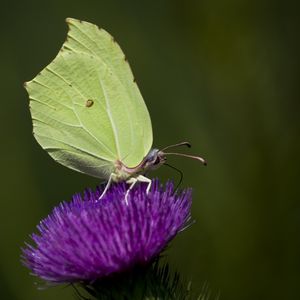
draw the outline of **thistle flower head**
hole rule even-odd
[[[165,248],[168,243],[186,224],[190,217],[191,199],[191,189],[186,190],[179,194],[174,194],[174,188],[172,183],[168,182],[164,189],[157,179],[154,180],[150,193],[146,193],[147,184],[140,184],[130,192],[127,205],[124,198],[128,186],[124,183],[118,183],[113,185],[101,200],[97,200],[102,191],[100,187],[96,191],[88,190],[83,195],[75,194],[71,202],[64,202],[55,208],[50,215],[40,222],[38,226],[38,234],[32,234],[31,237],[35,244],[34,246],[27,244],[22,256],[23,262],[35,275],[48,282],[60,283],[81,281],[88,282],[103,278],[112,274],[124,272],[138,265],[144,265],[150,263]]]

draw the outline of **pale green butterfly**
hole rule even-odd
[[[166,154],[175,154],[194,158],[206,163],[203,158],[177,153],[168,153],[162,152],[170,147],[189,144],[185,142],[170,146],[161,150],[151,149],[153,139],[151,121],[146,105],[136,84],[129,65],[122,50],[109,33],[93,24],[75,19],[67,18],[69,29],[67,38],[55,59],[32,80],[25,84],[30,100],[30,107],[33,123],[33,133],[38,142],[56,161],[69,168],[96,177],[109,180],[100,198],[105,194],[112,181],[118,182],[124,180],[131,184],[125,196],[126,201],[129,192],[138,181],[148,182],[147,193],[151,186],[151,180],[143,175],[146,171],[156,168],[166,162]]]

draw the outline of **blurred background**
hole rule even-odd
[[[246,299],[300,299],[300,241],[299,156],[300,152],[299,129],[299,9],[295,1],[239,1],[235,0],[159,1],[86,0],[16,1],[1,1],[0,85],[1,89],[0,129],[1,139],[1,225],[0,272],[1,299],[21,300],[74,299],[71,288],[59,287],[37,290],[34,279],[20,262],[20,248],[41,218],[45,217],[60,201],[69,199],[73,193],[98,184],[98,180],[77,173],[55,163],[33,139],[27,96],[22,83],[31,79],[55,57],[66,36],[65,17],[73,17],[92,22],[109,31],[119,43],[128,58],[151,115],[154,133],[154,146],[159,148],[185,139],[193,144],[192,153],[202,155],[209,161],[206,168],[194,161],[174,157],[168,161],[185,172],[183,186],[194,187],[193,210],[194,225],[175,239],[167,252],[167,259],[187,280],[191,280],[196,291],[206,280],[214,292],[220,291],[222,300]],[[179,175],[163,167],[152,176],[177,179]]]

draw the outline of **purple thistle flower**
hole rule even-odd
[[[191,189],[186,190],[179,194],[174,194],[174,186],[169,181],[164,189],[158,180],[153,180],[150,193],[146,194],[146,184],[140,184],[130,192],[127,206],[124,199],[127,187],[126,183],[118,183],[113,185],[102,199],[98,200],[102,190],[98,188],[95,192],[89,189],[84,193],[83,197],[79,194],[74,195],[72,202],[64,202],[55,208],[50,215],[37,226],[39,233],[31,236],[36,246],[26,244],[22,257],[23,263],[37,276],[48,282],[59,283],[86,281],[90,282],[115,273],[121,273],[138,265],[145,265],[153,261],[161,252],[175,235],[186,226],[190,218],[191,200]]]

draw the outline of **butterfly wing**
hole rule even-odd
[[[68,18],[69,30],[67,39],[57,57],[38,75],[26,85],[30,100],[30,105],[33,122],[33,132],[40,145],[58,162],[72,169],[100,178],[107,178],[113,172],[116,160],[121,160],[126,166],[131,167],[137,166],[150,150],[152,143],[152,130],[150,116],[137,86],[134,81],[132,73],[123,53],[119,46],[107,32],[90,23]]]

